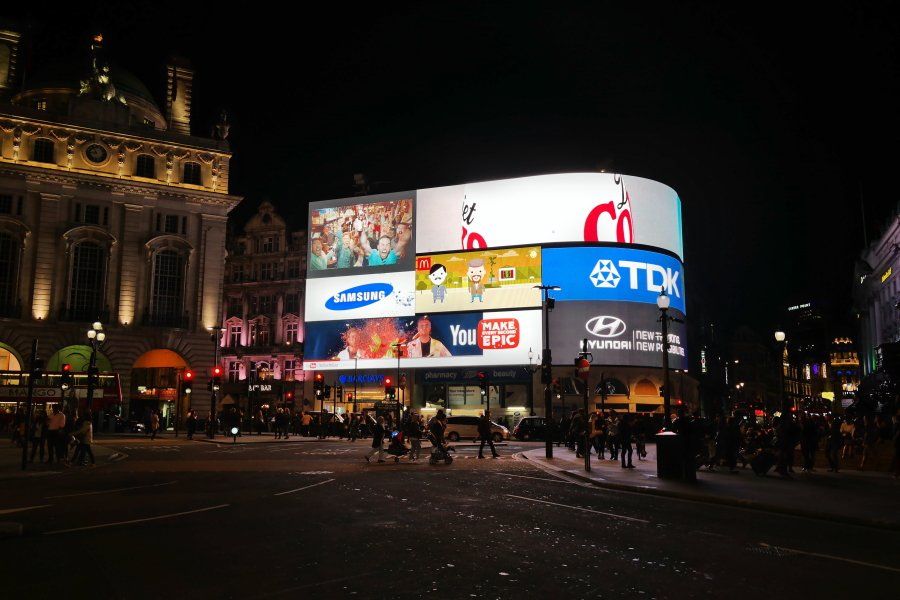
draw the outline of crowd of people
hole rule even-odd
[[[311,270],[342,269],[357,267],[378,266],[395,264],[413,252],[411,244],[413,219],[411,200],[394,201],[359,205],[337,209],[339,216],[320,227],[315,227],[312,236],[309,266]]]
[[[21,447],[27,443],[31,449],[28,455],[29,462],[33,463],[37,457],[39,463],[54,464],[68,466],[95,466],[95,459],[92,448],[93,440],[93,414],[89,411],[70,410],[62,411],[58,405],[54,405],[49,412],[40,410],[33,415],[29,429],[24,410],[16,412],[10,424],[10,439],[12,444]]]

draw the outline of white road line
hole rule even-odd
[[[223,504],[194,510],[151,517],[126,521],[109,523],[97,525],[75,528],[45,532],[44,535],[50,535],[97,529],[131,524],[158,520],[170,518],[214,510],[230,506],[230,504]]]
[[[506,494],[506,496],[528,501],[542,503],[555,506],[563,507],[590,513],[603,515],[636,522],[649,523],[649,521],[641,519],[599,511],[568,505],[552,502],[531,498],[524,497],[510,494]]]
[[[524,478],[544,481],[562,483],[571,484],[575,484],[575,482],[563,479],[540,478],[540,477],[525,476],[505,473],[493,472],[494,474],[504,476],[511,477]]]
[[[4,509],[0,510],[0,515],[5,514],[9,514],[31,510],[36,509],[44,508],[52,506],[52,504],[45,505],[38,505],[26,507],[8,509]]]
[[[273,495],[278,496],[288,494],[300,491],[321,485],[334,481],[336,479],[329,479],[324,481],[313,484],[303,487],[295,489],[277,493]]]
[[[164,483],[130,487],[96,491],[62,495],[60,495],[45,497],[47,499],[73,497],[105,494],[108,493],[113,493],[138,489],[158,487],[174,484],[177,481],[172,481]]]
[[[761,547],[770,548],[791,553],[798,554],[844,562],[852,564],[900,573],[900,568],[893,567],[879,564],[866,562],[853,559],[814,552],[810,552],[789,548],[772,545],[762,542],[758,543]]]

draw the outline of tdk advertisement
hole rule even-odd
[[[545,283],[557,285],[562,289],[552,292],[553,299],[564,301],[590,301],[597,300],[635,302],[654,304],[663,289],[670,298],[671,307],[685,313],[684,277],[682,263],[669,255],[646,250],[618,247],[581,247],[543,248],[542,258]]]

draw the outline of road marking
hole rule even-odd
[[[25,507],[8,509],[4,509],[0,510],[0,515],[5,514],[9,514],[31,510],[36,509],[44,508],[52,506],[52,504],[45,505],[40,505]]]
[[[900,568],[893,567],[879,564],[866,562],[848,558],[819,553],[814,552],[810,552],[789,548],[772,545],[760,541],[759,545],[765,548],[769,548],[790,553],[805,555],[813,557],[829,559],[848,563],[863,566],[900,573]]]
[[[50,535],[97,529],[144,522],[159,520],[210,511],[230,506],[230,504],[223,504],[194,510],[168,514],[145,518],[97,525],[44,532],[44,535]]]
[[[576,483],[565,479],[556,479],[535,477],[504,473],[494,472],[494,474],[504,476],[511,477],[524,478],[545,481],[570,484],[574,484]]]
[[[303,487],[295,489],[277,493],[273,495],[278,496],[288,494],[300,491],[321,485],[334,481],[336,479],[329,479],[324,481],[313,484]]]
[[[641,519],[610,513],[568,505],[520,496],[509,494],[505,495],[509,497],[556,506],[568,508],[585,512],[618,518],[630,521],[645,523],[649,524],[649,521]]]
[[[107,490],[60,495],[45,497],[47,499],[73,497],[95,495],[125,491],[137,489],[159,487],[173,484],[177,481],[173,481],[164,483],[148,485],[137,486]]]

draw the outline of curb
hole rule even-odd
[[[322,443],[329,442],[333,443],[342,442],[350,442],[346,439],[327,439],[323,440],[315,439],[286,440],[278,439],[264,439],[252,442],[240,441],[234,442],[228,438],[232,436],[219,437],[213,439],[205,438],[197,438],[189,441],[218,444],[237,445],[278,444],[315,443]],[[481,444],[477,442],[449,442],[455,447],[477,447]],[[499,447],[508,446],[508,442],[498,442],[493,445]],[[358,438],[358,440],[371,443],[371,437],[367,438]],[[422,448],[431,448],[430,444],[426,446],[423,444]]]
[[[516,453],[513,458],[527,461],[546,472],[556,475],[561,474],[601,488],[682,500],[735,507],[819,520],[838,522],[852,525],[900,531],[900,522],[877,519],[871,519],[838,514],[800,509],[756,501],[686,492],[597,481],[582,474],[540,463],[522,453]]]

